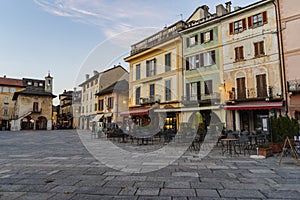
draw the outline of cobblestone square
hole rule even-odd
[[[220,147],[215,147],[205,158],[200,159],[191,152],[187,152],[180,158],[166,167],[158,170],[145,173],[128,173],[109,168],[99,160],[95,159],[84,146],[76,130],[58,130],[54,131],[42,131],[0,132],[0,200],[15,199],[106,199],[237,199],[300,199],[300,189],[299,185],[300,167],[292,157],[284,157],[280,166],[278,154],[266,159],[254,159],[243,155],[230,157],[226,155],[222,156]],[[151,148],[151,143],[140,148]],[[122,160],[122,154],[120,157],[112,158]],[[90,134],[86,130],[85,134]]]

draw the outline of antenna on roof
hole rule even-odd
[[[180,19],[183,20],[183,14],[180,14],[176,16],[180,16]]]
[[[48,77],[50,77],[50,70],[48,70]]]

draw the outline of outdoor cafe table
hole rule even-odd
[[[222,155],[224,155],[224,153],[229,153],[232,157],[233,153],[235,154],[239,154],[236,151],[235,147],[235,143],[239,140],[236,138],[225,138],[220,140],[224,143],[225,141],[226,145],[224,150],[224,146],[222,146]]]

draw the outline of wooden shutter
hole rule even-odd
[[[238,78],[237,81],[237,95],[238,99],[245,99],[246,97],[246,92],[245,81],[245,77],[241,78]]]
[[[200,57],[198,53],[196,56],[196,62],[195,67],[198,68],[200,67]]]
[[[251,15],[249,18],[248,16],[248,27],[251,28],[253,27],[253,19]]]
[[[186,60],[186,70],[189,70],[190,68],[189,61],[189,57],[187,57]]]
[[[213,30],[210,30],[210,39],[212,42],[213,38]]]
[[[239,48],[239,57],[242,61],[244,59],[243,48],[243,46],[242,46],[240,47]]]
[[[246,22],[246,18],[242,19],[242,22],[243,30],[246,30],[247,29]]]
[[[156,75],[156,58],[154,58],[154,75]]]
[[[200,56],[199,63],[200,63],[200,67],[203,67],[204,65],[204,54],[202,53],[198,56]]]
[[[259,56],[259,52],[258,43],[254,43],[254,48],[255,52],[254,50],[255,57]]]
[[[211,55],[212,63],[213,65],[217,63],[216,62],[215,50],[213,50],[212,52],[211,50]]]
[[[197,100],[201,100],[201,88],[200,81],[198,81],[197,84]]]
[[[264,49],[264,42],[262,41],[260,42],[259,43],[259,53],[260,55],[264,55],[265,54]]]
[[[265,24],[268,23],[267,15],[267,11],[264,11],[262,14],[263,23]]]
[[[258,75],[256,76],[257,90],[257,97],[267,97],[267,87],[266,78],[266,74],[260,74],[262,75]]]
[[[201,38],[201,44],[204,43],[204,33],[202,33],[200,34]]]
[[[195,37],[195,45],[198,45],[198,35],[193,36]]]
[[[149,69],[150,71],[149,66],[149,61],[146,61],[146,77],[149,77]]]
[[[235,49],[235,60],[238,61],[239,59],[239,48],[237,46]]]
[[[229,24],[229,33],[230,35],[234,34],[234,23],[233,22]]]
[[[186,83],[186,100],[189,101],[190,99],[190,84],[188,83]]]
[[[186,38],[186,41],[187,47],[190,47],[190,38]]]

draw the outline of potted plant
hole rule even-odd
[[[262,144],[258,146],[258,155],[261,155],[267,158],[268,157],[272,156],[273,154],[273,152],[272,147],[271,147],[267,144]]]
[[[296,136],[299,131],[298,121],[289,117],[290,116],[281,116],[279,117],[271,117],[272,141],[270,137],[269,140],[269,146],[272,147],[273,151],[273,153],[278,153],[282,151],[283,143],[286,137],[292,138],[295,134]]]

